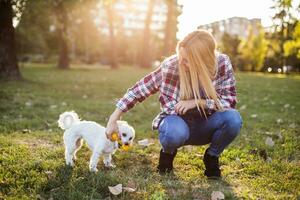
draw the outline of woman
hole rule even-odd
[[[110,139],[112,132],[118,131],[116,121],[120,119],[121,115],[133,107],[137,102],[141,102],[151,95],[159,91],[159,99],[161,106],[161,112],[153,121],[153,130],[158,129],[159,133],[159,139],[162,146],[158,166],[158,170],[161,174],[173,171],[173,161],[179,147],[186,145],[200,145],[211,144],[205,152],[203,160],[206,168],[204,174],[208,177],[221,177],[221,172],[219,166],[219,157],[227,145],[231,143],[240,131],[242,124],[242,120],[239,113],[235,109],[236,101],[235,80],[232,66],[227,55],[221,54],[216,51],[216,43],[213,37],[209,32],[202,30],[198,30],[191,33],[178,43],[177,48],[177,54],[167,58],[163,61],[160,67],[140,80],[132,87],[127,92],[116,104],[116,109],[111,115],[107,125],[107,135]]]

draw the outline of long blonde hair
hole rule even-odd
[[[179,57],[179,66],[180,88],[180,100],[188,100],[195,99],[199,112],[200,108],[206,117],[204,106],[201,104],[199,104],[200,99],[213,99],[217,110],[221,110],[222,109],[219,102],[219,98],[212,81],[215,77],[217,72],[216,64],[217,66],[216,51],[216,42],[212,35],[208,32],[204,30],[197,30],[189,34],[182,40],[178,42],[177,47],[177,53]],[[188,67],[183,65],[187,64],[180,59],[180,58],[184,53],[187,59]]]

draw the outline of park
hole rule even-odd
[[[184,146],[180,148],[174,162],[174,174],[159,175],[156,170],[161,145],[158,139],[158,131],[151,130],[151,122],[160,110],[158,94],[154,94],[127,112],[122,118],[134,127],[136,136],[132,147],[127,151],[117,150],[113,157],[113,161],[116,167],[112,169],[106,169],[101,161],[98,165],[99,172],[95,173],[89,172],[88,165],[91,152],[85,144],[79,152],[75,167],[65,165],[64,153],[63,132],[58,126],[57,121],[61,113],[74,110],[81,119],[93,121],[105,126],[118,101],[132,85],[158,67],[165,57],[175,49],[176,30],[171,30],[168,47],[156,45],[157,40],[140,43],[141,47],[136,49],[137,42],[128,47],[131,42],[118,37],[118,30],[115,36],[109,35],[92,43],[96,37],[94,33],[87,37],[88,46],[77,41],[76,37],[86,37],[80,34],[83,29],[73,34],[70,40],[56,42],[60,35],[39,37],[35,41],[30,34],[40,32],[46,35],[45,30],[38,25],[34,28],[22,25],[22,17],[15,34],[16,46],[26,47],[13,50],[19,56],[0,68],[0,199],[162,199],[300,199],[300,103],[299,46],[292,45],[300,40],[292,34],[281,44],[283,49],[278,48],[271,56],[262,44],[268,42],[268,49],[272,42],[269,35],[262,39],[260,33],[248,37],[248,43],[239,42],[244,48],[237,53],[233,48],[222,47],[230,57],[234,66],[236,83],[237,99],[236,108],[242,117],[243,123],[241,131],[234,141],[228,146],[220,157],[222,179],[208,179],[203,173],[205,167],[202,161],[205,149],[209,146]],[[39,9],[46,5],[27,0],[27,6],[14,12],[23,12],[25,24],[31,22],[36,12],[25,13],[30,9]],[[222,45],[235,45],[237,38],[225,34],[220,40]],[[142,41],[150,39],[150,28],[145,28],[139,36]],[[122,184],[123,190],[117,195],[113,194],[108,187]],[[67,3],[55,4],[56,8],[74,9],[70,5],[78,1],[71,1]],[[110,20],[114,0],[104,5]],[[7,47],[7,40],[0,37],[0,51]],[[150,57],[141,60],[137,53],[141,51]],[[13,57],[0,55],[0,64]],[[259,55],[254,52],[257,47],[264,56],[256,60]],[[297,19],[294,25],[300,34],[300,25]],[[148,140],[150,145],[140,145],[140,140]],[[18,1],[4,1],[0,7],[9,2],[13,4]],[[82,24],[90,29],[91,25],[87,22]],[[256,47],[251,46],[249,41],[255,41]],[[94,1],[87,1],[91,3],[85,7],[89,9]],[[94,47],[99,44],[103,45],[103,49]],[[72,14],[81,15],[82,10]],[[114,32],[108,22],[109,31]],[[49,44],[58,44],[55,48]],[[35,19],[46,21],[51,19]],[[69,43],[69,53],[66,47]],[[114,48],[121,48],[117,52]],[[255,58],[250,55],[251,50]],[[45,55],[39,51],[47,52]]]

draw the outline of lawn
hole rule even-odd
[[[223,180],[207,180],[203,174],[204,166],[202,160],[203,154],[206,147],[187,147],[181,148],[175,160],[175,175],[161,176],[156,173],[156,168],[160,146],[157,138],[157,132],[151,131],[151,122],[159,111],[159,106],[156,95],[152,96],[143,103],[138,105],[125,115],[123,119],[128,121],[136,130],[136,138],[134,147],[128,152],[117,151],[113,158],[116,168],[110,170],[104,169],[102,161],[98,163],[99,172],[95,174],[89,172],[88,167],[90,152],[85,145],[79,153],[75,168],[71,169],[64,164],[64,147],[62,141],[63,131],[58,128],[56,122],[60,113],[69,110],[75,110],[82,119],[93,120],[105,125],[110,114],[114,109],[115,100],[122,96],[128,87],[149,71],[130,67],[124,67],[117,71],[101,68],[58,70],[54,66],[30,64],[21,68],[25,81],[0,82],[0,199],[162,199],[210,199],[212,191],[220,191],[224,193],[226,199],[300,199],[300,75],[274,75],[259,73],[236,73],[239,102],[237,106],[243,118],[243,127],[241,133],[236,139],[224,152],[221,158]],[[135,192],[124,192],[117,196],[111,195],[107,187],[120,184],[137,188]],[[155,144],[146,148],[137,145],[137,141],[146,138],[154,140]]]

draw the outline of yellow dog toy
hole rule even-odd
[[[111,137],[112,141],[118,141],[118,144],[119,148],[120,148],[124,151],[128,151],[130,147],[131,146],[122,144],[121,139],[119,137],[118,133],[114,132],[115,133],[112,133]]]

